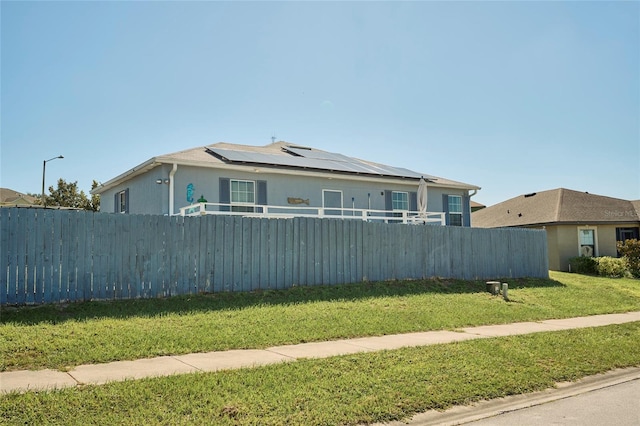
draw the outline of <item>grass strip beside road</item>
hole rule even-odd
[[[344,356],[315,360],[306,360],[251,369],[147,379],[56,391],[6,395],[0,398],[0,424],[58,424],[71,425],[108,424],[131,425],[141,424],[300,425],[357,424],[405,419],[415,413],[488,399],[542,390],[562,381],[574,381],[582,377],[624,367],[640,366],[640,322],[628,324],[500,338],[484,339],[448,344]]]
[[[551,279],[508,280],[510,302],[486,292],[484,282],[433,280],[354,284],[328,287],[299,287],[287,290],[270,290],[253,293],[228,293],[159,299],[79,303],[62,306],[51,305],[39,307],[4,308],[0,317],[0,371],[47,368],[64,369],[83,364],[137,359],[157,356],[233,349],[264,348],[269,346],[367,336],[447,329],[482,325],[633,311],[640,310],[640,280],[614,279],[552,272]]]

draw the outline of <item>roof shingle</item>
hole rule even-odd
[[[522,195],[472,213],[472,226],[488,228],[539,225],[555,223],[603,223],[636,222],[640,221],[640,216],[634,202],[615,198],[561,188],[535,193]]]

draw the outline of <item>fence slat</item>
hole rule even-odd
[[[240,283],[240,287],[241,291],[248,291],[252,290],[251,276],[252,254],[252,228],[251,226],[252,218],[241,218],[240,227],[240,237],[242,242],[241,249],[241,256],[237,260],[239,261],[241,270]]]
[[[25,244],[25,265],[26,263],[25,276],[26,286],[30,294],[27,303],[34,303],[36,304],[43,303],[42,287],[38,285],[36,264],[37,252],[37,244],[38,232],[37,228],[38,218],[37,212],[33,209],[28,209],[23,217],[27,224],[26,229]]]
[[[90,300],[94,276],[93,258],[95,234],[94,221],[96,215],[92,213],[86,213],[84,223],[85,225],[84,230],[85,230],[83,246],[84,264],[84,271],[82,276],[82,300]]]
[[[220,216],[215,216],[215,236],[214,241],[215,241],[213,258],[214,256],[213,277],[213,292],[220,292],[224,290],[224,259],[223,254],[225,249],[224,242],[224,222],[225,218]]]
[[[283,279],[283,288],[290,288],[293,284],[294,257],[293,254],[295,242],[294,241],[294,236],[295,230],[293,221],[289,220],[281,220],[283,227],[284,238],[283,251],[283,270],[284,274]]]
[[[198,240],[197,277],[197,293],[203,293],[207,292],[207,232],[208,222],[204,216],[198,220],[199,225]],[[161,239],[158,237],[158,242],[157,253],[161,253]],[[158,256],[158,268],[160,268],[160,256]]]
[[[26,259],[26,236],[28,232],[28,213],[25,211],[21,211],[18,216],[19,218],[19,225],[18,232],[14,235],[15,249],[15,255],[17,290],[19,303],[33,303],[33,292],[28,288],[27,281],[27,269],[28,267]]]
[[[83,296],[83,292],[82,277],[85,259],[83,252],[83,243],[86,235],[85,224],[86,217],[89,213],[85,211],[80,211],[73,215],[70,223],[70,227],[72,230],[72,244],[70,247],[70,257],[74,258],[72,269],[72,282],[70,300],[82,300]]]
[[[352,221],[343,221],[338,222],[336,226],[336,238],[338,246],[336,251],[337,257],[337,283],[352,282],[350,279],[350,272],[349,270],[350,266],[348,250],[349,252],[349,229],[348,227]]]
[[[256,290],[261,288],[260,264],[261,256],[261,220],[254,218],[248,219],[249,223],[245,227],[246,231],[250,234],[250,246],[244,249],[248,251],[248,260],[249,264],[245,266],[248,270],[247,275],[247,281],[249,284],[249,289]]]
[[[277,282],[278,272],[277,270],[279,266],[277,262],[278,234],[277,236],[277,219],[271,219],[267,221],[267,240],[268,264],[268,277],[267,288],[276,289],[278,288]]]
[[[304,218],[306,233],[306,259],[303,259],[305,264],[305,269],[306,271],[304,285],[311,285],[316,282],[316,274],[317,268],[315,267],[316,261],[316,228],[318,225],[318,221],[308,218]]]
[[[71,214],[62,214],[60,217],[60,274],[61,288],[60,293],[61,297],[61,301],[67,301],[71,300],[71,280],[72,270],[75,265],[75,260],[71,258],[70,254],[71,250],[71,243],[73,236],[71,233],[70,226]]]
[[[10,249],[10,240],[9,236],[12,231],[12,221],[11,223],[12,210],[7,208],[2,208],[0,211],[0,274],[2,285],[0,291],[0,305],[11,304],[15,303],[15,288],[11,283],[10,276],[10,267],[11,263],[10,258],[13,254]],[[12,294],[14,300],[10,300]]]
[[[291,256],[292,256],[291,263],[292,261],[291,270],[291,285],[299,285],[301,282],[300,275],[301,277],[301,262],[300,260],[303,255],[303,251],[304,245],[303,237],[301,233],[300,218],[294,218],[292,221],[293,233],[292,237],[293,241]]]
[[[8,255],[8,269],[7,278],[9,286],[9,292],[7,297],[8,303],[17,304],[21,304],[25,303],[25,294],[20,291],[20,286],[18,276],[18,242],[20,238],[21,227],[19,211],[13,210],[11,215],[11,219],[9,231],[9,248],[7,253]]]

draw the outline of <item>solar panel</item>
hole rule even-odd
[[[406,169],[383,165],[375,165],[353,158],[338,154],[321,151],[317,151],[294,147],[287,147],[286,151],[290,154],[276,154],[224,149],[209,147],[210,152],[226,161],[255,164],[280,166],[360,174],[384,176],[420,178],[420,174]]]
[[[286,151],[306,158],[310,158],[323,160],[338,161],[346,162],[350,162],[354,159],[341,154],[322,151],[313,150],[306,148],[288,146],[283,148]]]
[[[271,163],[276,164],[281,164],[281,155],[255,152],[214,148],[209,148],[209,150],[226,160],[233,162],[239,162],[256,163],[267,164]]]

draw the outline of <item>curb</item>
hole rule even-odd
[[[469,423],[510,412],[528,408],[558,400],[567,398],[597,390],[640,379],[640,367],[630,367],[632,368],[619,369],[600,374],[585,377],[574,382],[560,382],[553,388],[527,394],[515,395],[488,401],[482,401],[469,405],[453,407],[445,411],[432,410],[415,415],[410,420],[376,424],[372,426],[398,426],[402,425],[421,426],[451,426]]]

